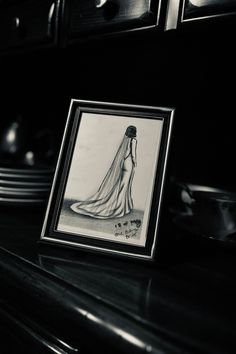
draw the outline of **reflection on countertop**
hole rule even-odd
[[[66,248],[39,244],[38,241],[45,210],[30,211],[28,217],[20,210],[18,214],[2,211],[0,219],[0,247],[1,297],[24,314],[51,331],[67,343],[75,347],[78,341],[86,349],[93,350],[98,344],[111,349],[115,346],[114,353],[154,353],[161,349],[166,353],[181,353],[184,347],[186,353],[195,353],[204,352],[218,354],[235,352],[231,344],[235,335],[235,330],[233,314],[235,310],[235,273],[236,269],[235,250],[219,247],[194,238],[183,237],[172,237],[173,243],[163,250],[158,260],[154,263],[125,260]],[[87,341],[92,334],[94,341]]]

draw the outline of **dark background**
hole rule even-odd
[[[171,155],[172,174],[191,182],[222,187],[234,190],[235,171],[234,166],[234,110],[235,60],[233,32],[231,28],[211,28],[192,31],[188,30],[142,37],[136,36],[91,41],[67,48],[28,52],[23,54],[19,53],[1,58],[1,125],[13,119],[20,113],[23,117],[29,131],[48,126],[55,132],[59,145],[62,136],[71,98],[93,100],[172,107],[176,109]]]

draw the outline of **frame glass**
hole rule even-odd
[[[153,259],[159,227],[159,223],[170,138],[174,112],[174,108],[168,108],[97,102],[72,99],[70,106],[64,135],[46,213],[40,241],[60,244],[94,251],[145,259]]]

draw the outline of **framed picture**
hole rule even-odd
[[[145,259],[153,259],[158,233],[166,168],[174,109],[166,108],[84,101],[72,99],[64,135],[47,209],[40,241],[56,243],[88,250]]]

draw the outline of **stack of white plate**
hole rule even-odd
[[[15,206],[24,205],[36,205],[44,203],[48,197],[51,186],[53,175],[54,170],[50,168],[37,168],[19,167],[0,166],[0,205],[10,205]]]

